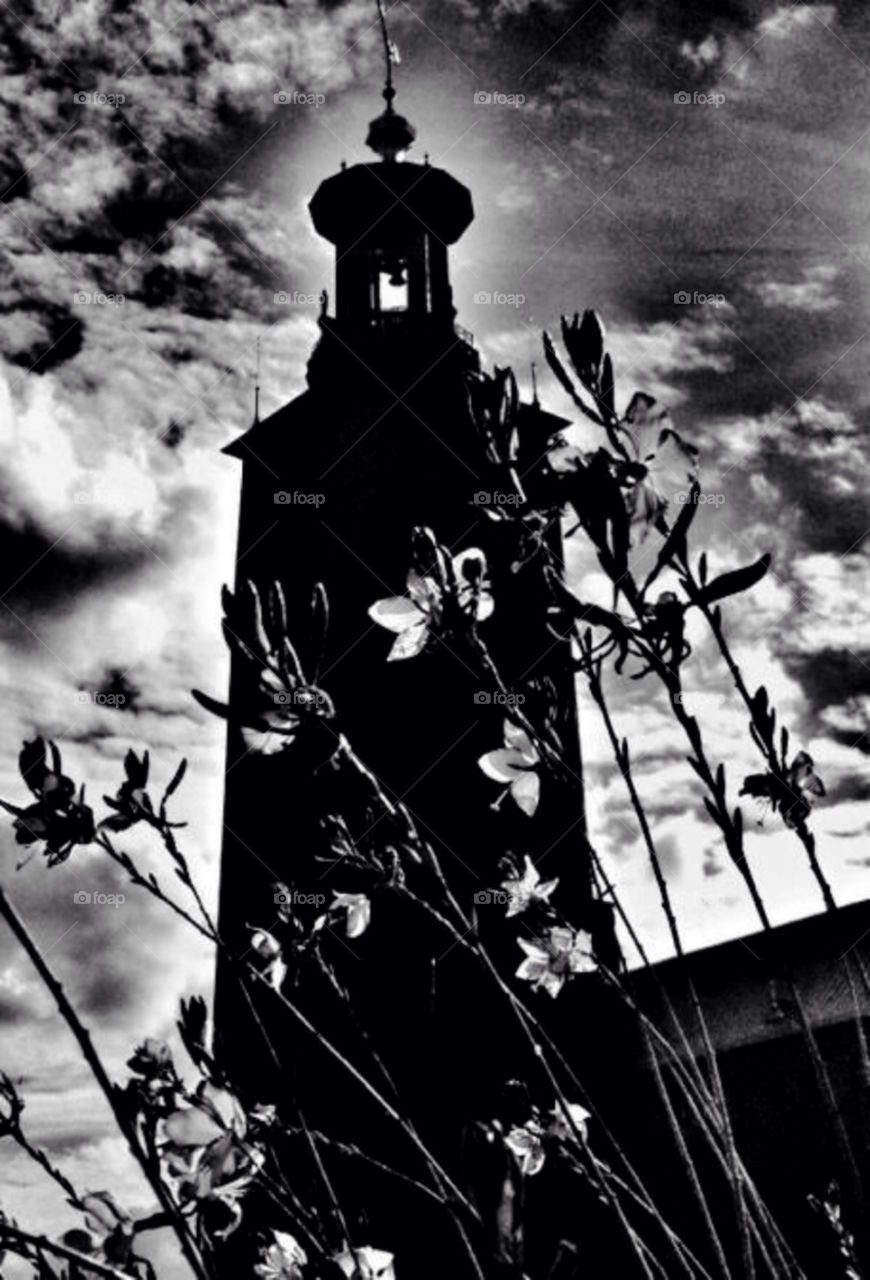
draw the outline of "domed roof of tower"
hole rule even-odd
[[[394,160],[401,156],[412,144],[416,136],[416,131],[406,118],[396,113],[392,107],[392,90],[385,111],[370,123],[366,144],[385,160]]]
[[[354,165],[324,180],[310,202],[309,208],[316,231],[333,244],[351,246],[364,241],[381,244],[400,243],[422,228],[446,244],[454,243],[473,220],[474,213],[470,191],[446,171],[424,164],[383,160],[375,163]]]
[[[323,181],[308,205],[316,231],[333,244],[349,247],[364,242],[382,245],[401,243],[422,228],[447,245],[456,241],[475,217],[469,190],[449,174],[428,164],[409,163],[402,158],[417,136],[414,126],[393,108],[394,93],[387,60],[387,84],[382,94],[387,104],[383,113],[370,122],[366,143],[381,157],[378,162],[354,165]]]

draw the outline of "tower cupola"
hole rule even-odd
[[[308,206],[316,230],[336,247],[335,322],[353,338],[362,331],[413,331],[420,336],[427,330],[452,334],[455,313],[448,271],[447,247],[457,241],[474,217],[470,190],[446,172],[427,163],[410,163],[403,158],[417,134],[412,124],[393,109],[394,90],[389,79],[384,94],[387,109],[370,123],[366,144],[381,158],[376,162],[355,164],[324,180]]]

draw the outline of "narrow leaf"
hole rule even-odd
[[[217,701],[201,691],[195,689],[191,691],[194,698],[203,708],[224,719],[229,719],[229,707],[225,704]]]
[[[644,586],[644,593],[649,588],[662,570],[674,559],[683,560],[687,559],[687,548],[686,535],[697,510],[696,495],[700,490],[696,481],[690,489],[690,500],[682,507],[672,528],[666,537],[659,551],[656,563]]]
[[[767,572],[771,562],[771,556],[766,554],[753,564],[721,575],[705,586],[699,594],[699,602],[709,604],[747,590],[760,582]]]
[[[182,758],[173,777],[167,786],[164,795],[164,802],[175,792],[183,779],[187,768],[187,758]]]

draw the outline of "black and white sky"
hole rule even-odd
[[[219,450],[250,423],[256,340],[261,344],[264,413],[301,390],[322,287],[331,288],[331,250],[309,227],[306,204],[321,178],[365,157],[365,123],[380,110],[380,49],[373,2],[240,3],[236,0],[0,0],[0,681],[0,796],[22,798],[15,761],[21,740],[41,733],[62,743],[66,768],[96,796],[115,789],[127,747],[150,748],[159,781],[187,754],[192,767],[178,800],[187,848],[204,888],[214,895],[220,837],[222,730],[192,703],[190,686],[219,690],[227,680],[217,593],[232,573],[239,471]],[[559,314],[594,305],[605,319],[622,404],[638,389],[668,401],[680,430],[702,450],[702,490],[722,498],[699,512],[698,539],[717,569],[773,552],[773,572],[725,614],[750,684],[764,683],[828,786],[814,822],[823,862],[842,901],[865,897],[870,880],[870,579],[864,539],[870,530],[867,358],[870,341],[870,20],[862,4],[674,3],[394,0],[388,16],[400,52],[398,108],[418,126],[416,147],[472,188],[477,219],[451,255],[458,316],[488,363],[512,364],[525,388],[542,327],[555,328]],[[4,881],[119,1072],[134,1039],[169,1034],[178,996],[209,987],[210,959],[173,922],[129,889],[124,907],[75,906],[75,892],[125,892],[102,856],[85,852],[49,874],[37,858],[21,872],[9,829],[0,834]],[[696,946],[751,930],[754,922],[740,880],[724,860],[659,693],[634,683],[617,698],[688,941]],[[82,1183],[141,1195],[51,1008],[7,939],[0,937],[0,1066],[25,1077],[34,1134],[67,1158]],[[664,953],[664,931],[634,822],[589,707],[582,711],[593,833],[653,953]],[[749,836],[750,857],[778,921],[818,910],[817,892],[788,835],[770,817]],[[700,633],[686,680],[710,708],[711,744],[735,783],[754,768],[742,714]],[[56,1224],[59,1204],[30,1170],[5,1158],[3,1204]],[[572,582],[586,598],[603,599],[604,583],[580,548],[571,551]],[[556,385],[541,371],[540,393],[550,409],[574,416]]]

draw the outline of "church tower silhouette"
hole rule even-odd
[[[370,124],[367,141],[378,159],[344,168],[322,182],[309,205],[315,229],[335,246],[334,313],[323,298],[319,340],[307,365],[307,390],[226,448],[243,465],[236,594],[252,581],[264,597],[275,579],[283,586],[291,636],[305,667],[313,588],[322,583],[329,603],[329,636],[317,682],[335,706],[322,759],[298,759],[294,747],[265,757],[250,750],[232,713],[248,696],[250,675],[237,654],[232,665],[219,926],[223,941],[236,953],[250,952],[252,928],[271,930],[283,912],[282,891],[313,897],[360,890],[352,862],[323,855],[322,820],[333,808],[335,780],[327,745],[343,734],[390,800],[401,800],[434,850],[456,895],[476,910],[485,930],[505,915],[488,907],[486,893],[504,879],[500,859],[531,857],[544,879],[559,878],[558,892],[578,927],[593,927],[593,871],[587,859],[574,679],[568,646],[547,628],[548,590],[540,560],[514,544],[498,511],[498,476],[476,423],[498,380],[484,373],[470,334],[457,327],[447,254],[475,217],[470,191],[447,171],[403,158],[416,132],[395,110],[388,78],[385,111]],[[502,1046],[488,1042],[488,1016],[458,965],[463,951],[444,941],[414,948],[428,922],[410,926],[395,907],[377,898],[366,935],[346,942],[346,983],[357,1014],[404,1097],[431,1100],[432,1136],[449,1163],[478,1100],[491,1095],[493,1075],[511,1069]],[[405,593],[415,527],[428,528],[451,555],[476,547],[485,552],[495,606],[492,621],[482,624],[493,662],[532,718],[545,705],[571,787],[545,781],[534,818],[521,811],[478,767],[480,757],[503,745],[506,705],[464,653],[444,642],[404,661],[387,661],[393,637],[368,615],[373,602]],[[342,1112],[346,1083],[334,1078],[314,1045],[275,1030],[271,1060],[253,1048],[262,1020],[228,966],[218,965],[215,1034],[224,1059],[253,1099],[320,1091],[328,1101],[308,1119],[350,1140],[339,1119],[367,1124]],[[567,422],[541,408],[536,393],[531,403],[514,402],[518,447],[516,475],[532,500],[548,442]],[[527,531],[530,546],[540,539],[558,560],[562,536],[557,524]],[[324,999],[306,1004],[310,1019],[341,1041]],[[453,1254],[434,1251],[431,1274],[452,1275]],[[468,1044],[466,1061],[449,1060],[449,1045]],[[522,958],[513,938],[505,962],[515,968]],[[404,1231],[423,1229],[411,1213]]]

